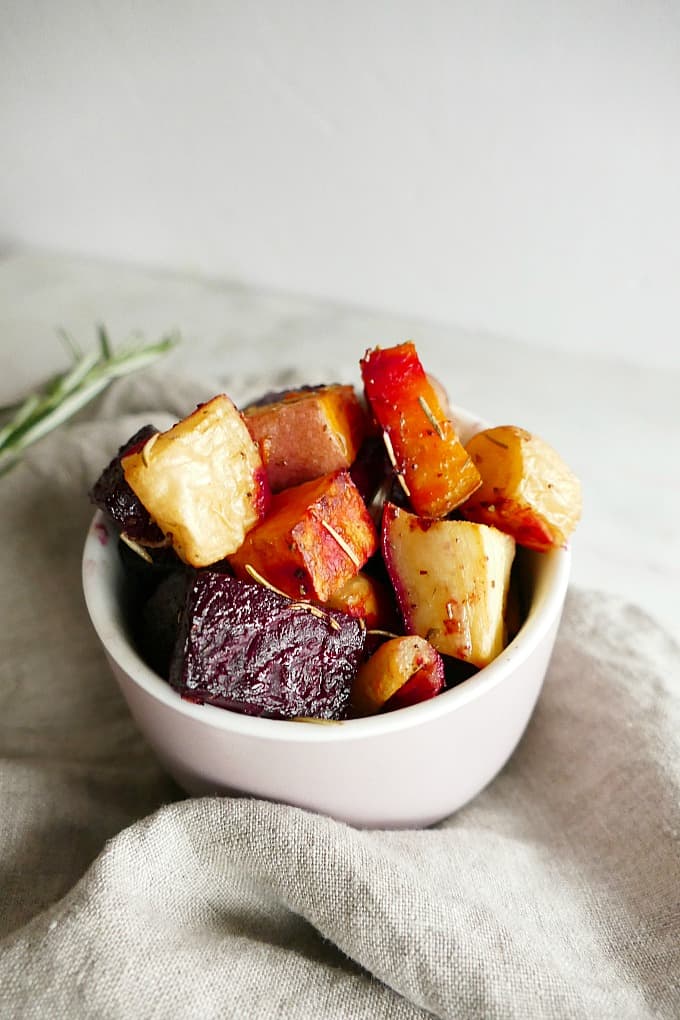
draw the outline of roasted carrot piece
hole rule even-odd
[[[468,498],[481,484],[480,475],[460,440],[451,421],[445,416],[438,395],[425,373],[413,342],[408,342],[389,348],[375,348],[367,352],[360,365],[367,400],[382,432],[387,450],[399,480],[415,512],[420,516],[438,518],[445,516]]]

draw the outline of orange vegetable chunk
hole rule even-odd
[[[292,598],[326,600],[356,574],[377,548],[378,541],[374,524],[358,491],[347,471],[338,471],[295,487],[287,489],[273,497],[269,516],[248,534],[239,550],[228,559],[237,576],[243,579],[253,578],[246,567],[251,566],[265,580]]]
[[[425,373],[413,343],[408,342],[386,349],[376,348],[367,352],[360,365],[367,399],[381,429],[387,449],[403,488],[415,512],[420,516],[438,518],[445,516],[469,497],[481,484],[480,475],[459,439],[452,422],[447,418],[435,389]]]
[[[308,390],[292,391],[273,403],[244,409],[244,418],[251,435],[259,443],[271,490],[275,492],[350,466],[356,457],[369,428],[368,417],[353,387],[348,385],[327,385]]]

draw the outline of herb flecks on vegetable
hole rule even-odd
[[[16,465],[27,448],[64,423],[85,407],[115,380],[149,365],[169,351],[179,340],[178,335],[169,335],[154,343],[127,345],[114,352],[105,328],[98,326],[98,349],[84,354],[70,336],[62,331],[61,335],[71,355],[73,363],[69,369],[51,378],[20,404],[8,409],[11,417],[0,429],[0,477]]]
[[[423,396],[422,395],[418,397],[418,401],[423,411],[440,439],[445,440],[445,434],[440,423],[436,418]]]
[[[362,564],[354,551],[337,531],[324,519],[314,515],[322,526],[331,536],[352,562],[358,571]]]
[[[246,562],[245,567],[246,571],[253,580],[277,594],[287,599],[291,598],[286,593],[272,584],[265,578],[250,564]]]
[[[383,438],[385,447],[390,461],[395,471],[398,480],[407,498],[411,495],[403,474],[399,470],[391,438],[387,430],[383,430]]]

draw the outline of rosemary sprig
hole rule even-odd
[[[0,477],[17,464],[26,449],[72,417],[106,389],[112,381],[149,365],[170,350],[180,340],[176,334],[169,335],[154,343],[127,345],[114,352],[105,328],[101,324],[98,328],[98,348],[88,353],[82,353],[76,343],[65,333],[60,333],[71,355],[72,364],[69,369],[52,377],[21,403],[4,410],[12,416],[0,428]]]

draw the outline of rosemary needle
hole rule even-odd
[[[169,335],[154,343],[129,345],[114,351],[104,326],[98,326],[98,349],[84,354],[66,333],[61,334],[70,352],[73,363],[69,369],[52,377],[22,402],[8,409],[11,416],[0,428],[0,477],[17,464],[26,449],[72,417],[106,389],[112,381],[147,366],[170,350],[178,341],[178,335]]]

